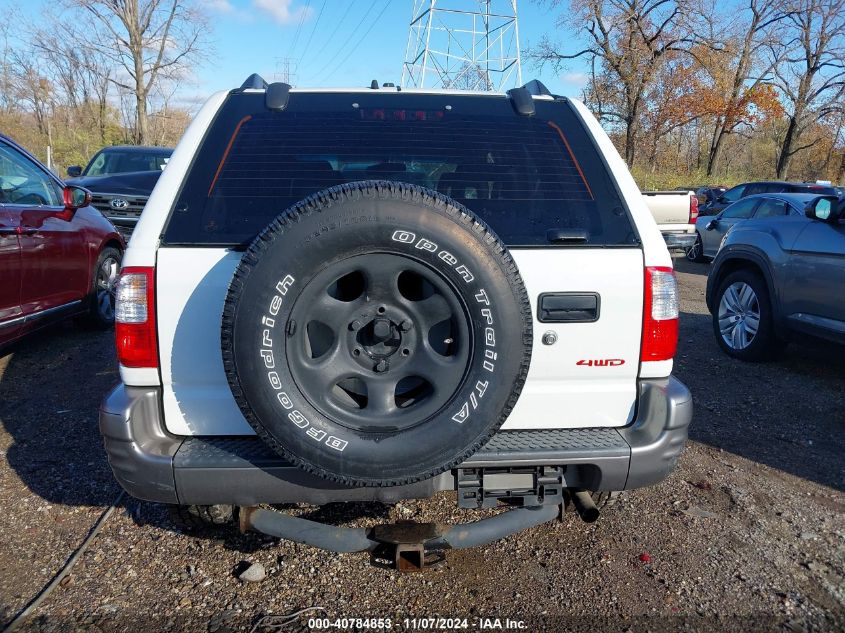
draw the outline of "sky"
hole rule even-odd
[[[372,79],[399,84],[414,0],[197,0],[207,8],[214,52],[206,62],[195,68],[178,89],[177,100],[188,107],[197,106],[215,91],[239,86],[249,74],[256,71],[268,81],[284,79],[287,58],[293,85],[300,86],[368,86]],[[522,0],[518,5],[520,48],[524,49],[538,42],[544,35],[555,36],[560,41],[573,38],[571,33],[556,33],[554,25],[559,11],[551,11],[547,3],[536,0]],[[574,62],[559,73],[548,67],[539,69],[526,59],[522,65],[523,81],[539,77],[554,93],[578,97],[587,79],[583,62]],[[10,2],[35,18],[46,6],[56,6],[53,0],[0,0],[0,5]],[[473,0],[446,0],[452,5],[478,6]],[[577,40],[567,46],[578,47]]]

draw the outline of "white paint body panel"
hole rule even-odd
[[[558,248],[513,250],[513,255],[531,296],[535,340],[532,363],[523,393],[504,428],[558,428],[622,426],[630,422],[635,411],[637,377],[662,377],[670,374],[673,362],[639,363],[643,302],[643,265],[672,267],[671,259],[658,228],[630,173],[602,127],[581,103],[572,102],[602,152],[628,206],[642,242],[642,248]],[[163,385],[165,423],[170,432],[181,435],[244,435],[253,433],[233,399],[226,380],[220,349],[220,319],[228,285],[241,254],[221,248],[159,248],[159,239],[181,183],[206,130],[226,96],[224,92],[212,96],[185,133],[152,194],[133,235],[124,260],[125,266],[156,266],[156,308],[160,362],[160,371],[121,368],[121,377],[127,385]],[[536,320],[537,300],[540,293],[557,291],[599,292],[601,299],[601,317],[597,323],[544,324]],[[626,363],[611,367],[577,365],[578,360],[622,359]],[[542,345],[542,337],[547,330],[557,332],[558,342],[551,346]]]
[[[643,257],[640,249],[603,249],[562,248],[543,250],[512,250],[513,255],[527,288],[534,315],[534,342],[528,378],[516,406],[503,427],[507,429],[599,427],[623,426],[632,420],[636,402],[636,381],[638,372],[641,334],[641,317],[643,306]],[[544,292],[597,292],[600,296],[600,319],[592,323],[542,323],[537,320],[538,297]],[[577,365],[579,360],[621,359],[625,361],[623,365],[612,367]],[[559,340],[553,345],[544,345],[542,339],[545,332],[554,332]]]
[[[601,318],[596,322],[551,324],[534,321],[534,349],[528,378],[522,394],[504,429],[622,426],[631,421],[635,405],[641,330],[641,320],[630,316],[642,314],[642,252],[638,249],[605,249],[562,248],[551,250],[517,250],[511,251],[524,279],[535,313],[540,293],[562,291],[598,292],[601,297]],[[168,431],[181,435],[241,435],[253,433],[231,395],[225,375],[220,348],[220,322],[226,290],[241,254],[224,249],[164,248],[158,252],[156,288],[158,296],[168,300],[158,302],[158,330],[165,419]],[[625,360],[624,365],[615,367],[577,366],[577,361],[609,358]],[[549,347],[542,343],[543,333],[554,330],[559,340]]]
[[[158,255],[156,287],[158,297],[167,297],[167,301],[159,301],[157,315],[164,413],[166,426],[170,432],[181,435],[250,435],[255,433],[243,417],[230,391],[223,367],[220,336],[222,310],[229,284],[241,254],[224,249],[186,248],[162,248]]]
[[[168,162],[168,168],[163,171],[153,190],[134,230],[123,259],[122,267],[146,267],[155,266],[159,239],[182,182],[198,149],[204,134],[226,97],[227,91],[221,91],[211,96],[186,130]],[[147,368],[128,368],[121,365],[119,369],[122,382],[128,385],[143,386],[160,384],[158,371]]]

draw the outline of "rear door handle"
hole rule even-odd
[[[538,321],[546,323],[559,323],[570,322],[581,323],[598,321],[600,314],[600,295],[596,293],[582,293],[559,292],[555,293],[544,293],[539,296],[538,303]]]
[[[547,241],[554,243],[585,243],[589,241],[589,232],[585,229],[549,229],[546,233]]]

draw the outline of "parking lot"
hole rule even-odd
[[[37,630],[169,630],[224,631],[274,630],[262,616],[321,606],[330,617],[387,617],[398,631],[415,628],[404,618],[465,617],[471,631],[485,618],[512,618],[531,630],[593,629],[604,622],[617,630],[673,630],[683,625],[692,630],[843,630],[845,620],[845,349],[813,341],[791,345],[780,360],[762,365],[745,365],[722,355],[715,342],[703,297],[708,265],[677,260],[682,295],[680,344],[674,372],[691,388],[696,402],[690,442],[676,472],[659,486],[632,492],[591,526],[572,515],[483,548],[447,553],[446,560],[424,574],[404,575],[371,566],[366,554],[332,554],[259,535],[230,532],[187,535],[175,530],[164,508],[125,497],[71,573],[40,607],[28,625]],[[120,491],[108,467],[97,429],[97,405],[117,377],[111,333],[84,331],[67,322],[25,341],[0,360],[0,562],[0,623],[6,624],[50,581]],[[355,526],[402,519],[455,522],[469,519],[445,493],[429,501],[404,503],[392,508],[372,504],[300,510],[327,522]],[[262,582],[242,584],[232,571],[245,561],[263,563],[268,575]]]

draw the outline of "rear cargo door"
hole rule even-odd
[[[542,428],[620,426],[632,420],[636,402],[636,381],[638,372],[643,302],[643,263],[641,251],[630,249],[574,249],[512,250],[531,298],[534,315],[534,345],[529,375],[522,393],[504,428]]]
[[[197,435],[252,433],[229,392],[220,353],[220,318],[229,282],[240,257],[239,247],[247,243],[281,211],[311,193],[341,183],[376,178],[408,182],[446,194],[482,217],[510,248],[530,294],[534,323],[534,349],[528,380],[505,428],[621,427],[632,420],[635,408],[643,307],[644,260],[641,243],[619,191],[588,130],[567,101],[537,100],[533,117],[519,116],[507,97],[373,92],[348,94],[293,93],[285,112],[267,112],[262,94],[232,94],[208,133],[175,206],[157,260],[159,344],[166,424],[173,433]]]

